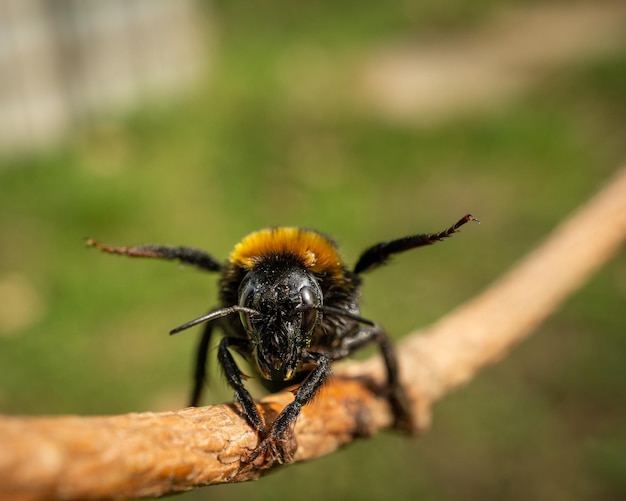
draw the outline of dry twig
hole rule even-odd
[[[191,489],[201,485],[245,480],[261,475],[259,471],[240,472],[240,458],[243,450],[255,447],[256,437],[232,403],[160,413],[144,413],[105,417],[0,417],[0,497],[8,499],[92,499],[158,496]],[[486,291],[422,332],[410,335],[402,343],[399,351],[403,380],[413,400],[415,411],[423,428],[428,425],[432,403],[456,387],[470,380],[480,368],[499,359],[517,342],[527,335],[604,262],[617,252],[626,235],[626,169],[622,169],[608,186],[560,227],[549,239]],[[382,391],[382,365],[377,358],[361,363],[352,363],[339,368],[333,381],[325,387],[321,397],[304,409],[295,429],[298,445],[296,461],[311,459],[331,452],[358,436],[369,435],[392,424],[392,418]],[[270,422],[293,396],[287,392],[269,396],[261,401],[262,415]]]

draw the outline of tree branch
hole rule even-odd
[[[0,497],[8,499],[96,499],[158,496],[191,489],[203,485],[246,480],[260,476],[265,472],[257,469],[240,470],[242,452],[255,447],[257,438],[233,403],[159,413],[143,413],[104,417],[0,417]],[[428,427],[432,403],[471,379],[480,368],[501,359],[511,347],[526,336],[603,263],[618,251],[626,235],[626,171],[620,170],[609,185],[572,216],[543,244],[484,292],[425,330],[406,337],[399,347],[402,378],[412,399],[421,429]],[[295,427],[298,446],[296,461],[311,459],[331,452],[359,436],[367,436],[391,425],[392,419],[384,394],[383,368],[379,358],[360,363],[350,363],[336,368],[336,375],[313,403],[305,407]],[[263,418],[270,422],[294,396],[285,392],[264,398],[259,404]]]

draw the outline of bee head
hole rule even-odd
[[[260,372],[266,379],[274,381],[288,381],[294,377],[303,359],[304,352],[311,344],[313,333],[320,321],[323,298],[320,286],[312,273],[301,267],[272,267],[250,270],[241,283],[238,294],[241,320],[253,347],[253,356]]]

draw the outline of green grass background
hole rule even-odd
[[[246,233],[268,225],[287,224],[316,228],[338,239],[346,262],[353,263],[362,249],[375,242],[416,232],[442,230],[469,210],[483,221],[444,243],[398,257],[393,264],[366,277],[363,313],[385,325],[396,338],[432,321],[481,290],[530,250],[559,222],[600,187],[624,159],[626,112],[626,48],[562,67],[529,92],[489,113],[466,114],[434,126],[396,125],[346,99],[349,89],[331,86],[308,101],[284,83],[295,57],[310,50],[328,61],[351,61],[379,44],[402,37],[442,37],[463,32],[514,1],[330,2],[285,3],[272,1],[253,7],[247,1],[216,1],[209,13],[218,32],[217,57],[207,84],[185,98],[107,117],[74,132],[55,150],[0,159],[0,279],[26,285],[25,297],[12,298],[3,308],[25,308],[32,319],[21,329],[5,329],[0,336],[0,412],[15,414],[105,414],[178,408],[186,404],[195,332],[168,338],[167,330],[203,312],[216,302],[216,277],[170,263],[128,260],[85,249],[82,238],[92,236],[112,244],[163,243],[198,246],[223,259]],[[414,499],[549,500],[626,499],[626,260],[623,251],[505,360],[481,373],[473,382],[436,405],[432,431],[414,441],[390,432],[356,443],[331,456],[284,469],[255,483],[211,487],[183,495],[179,499]],[[207,402],[229,401],[231,394],[215,371]]]

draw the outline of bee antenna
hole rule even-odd
[[[251,314],[258,314],[256,310],[242,306],[236,305],[219,309],[187,322],[171,330],[169,333],[171,335],[175,334],[201,323],[209,322],[228,315],[241,312]]]
[[[375,322],[372,321],[361,316],[342,309],[324,305],[319,305],[313,309],[326,313],[340,316],[354,320],[360,323],[366,324],[371,326],[375,326]]]

